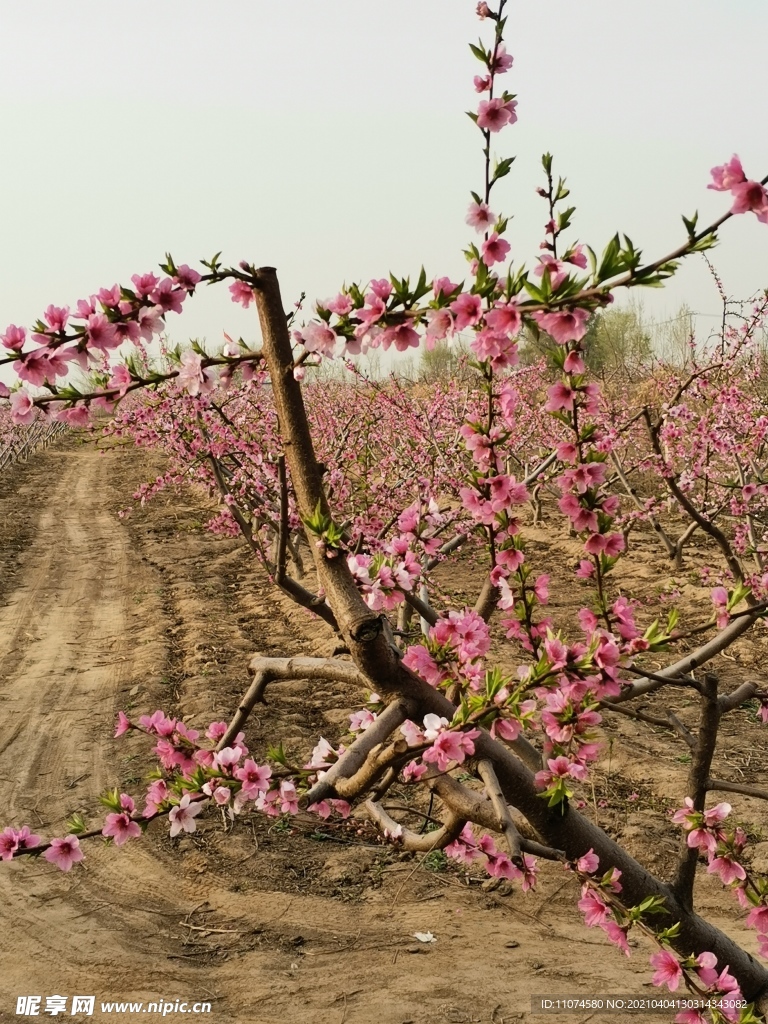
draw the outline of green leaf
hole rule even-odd
[[[87,824],[82,814],[77,812],[70,816],[65,825],[65,830],[66,834],[70,834],[77,835],[81,834],[87,830]]]
[[[524,282],[524,288],[532,298],[538,302],[545,302],[545,297],[543,291],[528,278],[526,278]]]
[[[596,279],[597,271],[597,257],[595,252],[589,245],[585,245],[586,250],[590,261],[592,276]]]
[[[740,602],[748,597],[752,592],[750,587],[739,582],[729,596],[727,606],[727,611],[731,612]]]
[[[174,276],[177,272],[176,266],[170,253],[166,253],[166,264],[160,264],[161,269],[162,269],[170,276]]]
[[[571,220],[576,208],[574,207],[570,207],[557,214],[557,225],[559,231],[563,231],[570,226]]]
[[[679,261],[672,260],[662,264],[654,270],[642,271],[635,274],[634,279],[635,284],[647,287],[663,287],[663,282],[674,274],[679,266]]]
[[[624,265],[624,269],[634,272],[640,264],[642,254],[641,250],[636,249],[628,236],[624,235],[624,248],[622,252],[622,256]]]
[[[690,252],[703,252],[715,247],[719,242],[716,232],[711,232],[698,241],[691,247]]]
[[[621,268],[621,264],[618,258],[621,248],[620,241],[617,233],[610,241],[603,252],[602,258],[598,272],[598,280],[603,281],[616,275]]]
[[[516,158],[514,157],[509,157],[495,162],[491,184],[493,184],[508,174]]]
[[[432,283],[427,280],[426,269],[422,266],[420,272],[418,282],[412,297],[414,302],[419,302],[417,301],[432,290]]]
[[[120,794],[117,788],[110,790],[108,790],[99,797],[99,802],[104,806],[118,813],[123,810],[120,801]]]
[[[320,500],[318,501],[313,515],[309,517],[303,517],[304,524],[309,531],[317,535],[322,535],[327,528],[331,521],[329,517],[322,512]]]
[[[524,264],[513,276],[511,267],[508,272],[506,286],[506,297],[510,298],[518,294],[523,289],[526,277],[526,270]]]
[[[698,211],[696,211],[692,218],[688,219],[683,214],[682,219],[688,234],[691,239],[695,236],[696,231],[695,231],[698,220]]]
[[[283,766],[287,765],[287,758],[284,750],[282,741],[280,741],[278,745],[269,747],[267,751],[267,758],[272,761]]]
[[[482,41],[481,40],[478,46],[470,43],[469,47],[474,56],[488,67],[492,55],[483,47]]]
[[[657,933],[657,938],[662,942],[677,938],[679,934],[681,926],[679,921],[668,928]]]

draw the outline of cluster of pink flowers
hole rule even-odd
[[[475,753],[474,740],[480,736],[480,731],[472,728],[465,730],[453,728],[447,719],[434,714],[427,714],[423,720],[423,728],[408,719],[399,727],[410,748],[431,744],[422,754],[422,762],[434,763],[439,772],[446,772],[451,764],[460,764]],[[412,762],[405,769],[404,776],[407,781],[419,780],[427,770],[427,764]]]
[[[41,841],[41,837],[32,833],[26,825],[20,829],[6,828],[0,834],[0,860],[10,860],[18,851],[37,847]]]
[[[484,858],[485,869],[491,877],[520,880],[523,892],[535,888],[537,872],[536,859],[527,854],[522,855],[522,868],[515,865],[508,855],[499,850],[492,836],[486,834],[476,837],[470,824],[466,824],[458,838],[446,846],[444,851],[447,856],[461,864],[468,866],[475,862]]]
[[[247,807],[272,817],[299,812],[299,790],[295,779],[287,777],[275,779],[271,765],[258,763],[250,757],[240,732],[231,744],[219,750],[198,744],[199,732],[158,710],[150,715],[142,715],[136,724],[120,711],[115,731],[117,737],[136,730],[158,739],[154,749],[165,774],[152,780],[146,789],[144,810],[139,818],[134,799],[127,793],[110,792],[100,799],[108,810],[100,833],[119,846],[142,835],[142,824],[164,814],[168,816],[171,837],[196,831],[198,816],[209,802],[226,809],[232,818]],[[0,835],[0,859],[9,860],[23,852],[40,848],[43,857],[65,872],[84,858],[78,836],[73,834],[44,843],[25,826],[20,829],[6,828]],[[322,739],[301,777],[305,782],[321,777],[330,757],[335,760],[344,749],[335,750]],[[344,818],[350,814],[350,806],[346,801],[332,799],[310,805],[308,810],[325,819],[335,812]],[[205,737],[215,745],[227,731],[226,722],[213,722],[206,730]]]
[[[365,601],[372,610],[391,610],[404,600],[403,594],[412,591],[421,574],[421,569],[417,557],[411,549],[409,537],[397,537],[385,545],[385,551],[377,555],[353,554],[347,555],[347,563],[360,588]]]
[[[741,882],[746,878],[746,872],[739,859],[746,844],[746,836],[742,829],[736,828],[731,834],[720,825],[730,814],[732,809],[730,804],[723,802],[706,811],[696,811],[691,797],[686,797],[684,801],[685,806],[672,814],[672,821],[684,827],[688,833],[686,841],[689,847],[698,849],[702,853],[706,855],[709,863],[708,872],[717,874],[725,885]]]
[[[754,212],[759,220],[764,223],[768,223],[768,193],[763,185],[759,182],[747,179],[738,155],[734,155],[729,162],[723,165],[713,168],[711,172],[713,181],[708,188],[718,191],[730,191],[734,200],[731,210],[732,214],[739,214],[747,212]]]
[[[693,977],[709,999],[721,1001],[720,1010],[726,1020],[738,1021],[740,1010],[737,1004],[742,998],[738,984],[727,967],[717,971],[717,957],[707,950],[695,957],[680,957],[665,947],[650,956],[650,963],[654,970],[652,983],[657,986],[665,985],[673,992],[677,991],[682,981],[688,976]],[[631,952],[628,941],[628,933],[635,919],[630,909],[620,906],[613,897],[623,890],[620,882],[621,872],[614,868],[599,879],[594,878],[599,866],[598,857],[591,850],[576,862],[575,868],[585,879],[578,904],[587,926],[601,928],[612,943],[630,957]],[[698,1010],[685,1010],[674,1018],[680,1024],[707,1024],[707,1018]]]
[[[704,997],[716,1006],[723,1019],[735,1022],[740,1021],[743,998],[738,983],[727,967],[717,971],[718,961],[714,953],[706,951],[697,956],[682,960],[669,950],[663,949],[649,957],[651,966],[656,968],[651,981],[657,986],[666,985],[670,991],[676,992],[684,979],[689,976],[696,981],[703,992]],[[709,1024],[704,1010],[691,1009],[682,1011],[675,1018],[676,1024]]]
[[[400,513],[397,520],[398,527],[401,532],[398,541],[401,545],[405,542],[411,549],[417,548],[426,557],[435,556],[439,551],[441,542],[438,534],[453,518],[446,512],[441,512],[437,501],[430,495],[425,502],[414,502]]]
[[[174,274],[161,279],[151,273],[132,276],[133,289],[117,286],[103,288],[96,294],[78,301],[74,309],[49,305],[28,336],[26,328],[11,324],[0,337],[0,344],[15,356],[13,367],[19,380],[37,388],[68,375],[73,365],[84,371],[103,365],[125,341],[134,344],[150,341],[164,329],[166,314],[181,312],[183,302],[202,278],[196,270],[184,265],[174,268]],[[12,414],[16,423],[30,423],[39,413],[29,392],[23,389],[10,394]],[[80,425],[88,419],[86,406],[65,408],[63,403],[51,403],[46,411],[73,425]],[[110,386],[124,394],[129,382],[124,365],[113,368]],[[113,402],[105,398],[92,401],[95,407],[112,408]],[[37,347],[24,348],[28,341]]]
[[[400,726],[414,757],[402,772],[407,782],[450,770],[475,755],[479,726],[510,743],[527,727],[543,729],[546,767],[534,776],[541,795],[553,806],[571,797],[571,784],[585,781],[597,753],[598,702],[619,693],[621,662],[648,648],[628,598],[607,596],[606,577],[625,548],[620,503],[605,470],[621,433],[610,426],[599,387],[586,379],[585,339],[594,308],[608,298],[599,289],[630,264],[605,260],[612,269],[578,280],[588,261],[583,245],[557,249],[571,212],[554,211],[561,194],[547,164],[549,212],[541,254],[530,276],[499,271],[511,255],[506,218],[491,210],[491,187],[512,161],[487,161],[485,196],[475,195],[465,220],[481,236],[466,251],[472,283],[422,276],[414,289],[393,277],[353,286],[316,305],[314,318],[294,332],[297,378],[323,358],[350,357],[377,348],[406,352],[424,343],[428,350],[466,330],[481,385],[475,392],[451,385],[414,396],[397,382],[340,387],[304,388],[327,495],[343,525],[343,545],[317,540],[330,559],[343,553],[370,610],[391,612],[429,578],[429,565],[440,553],[442,532],[449,521],[492,552],[489,581],[505,631],[533,656],[514,680],[484,668],[491,641],[487,621],[469,608],[441,615],[422,643],[409,646],[403,663],[434,686],[456,689],[471,714],[459,722],[433,715]],[[232,387],[232,364],[219,377],[196,348],[175,356],[176,382],[148,406],[133,407],[116,429],[140,442],[172,447],[175,466],[141,493],[142,499],[188,476],[211,485],[208,460],[230,457],[217,531],[233,531],[244,518],[266,565],[279,514],[286,511],[291,537],[303,530],[290,487],[284,511],[280,434],[265,375],[244,370],[242,385],[229,391],[226,417],[213,415],[214,389]],[[290,769],[280,753],[263,765],[251,758],[242,733],[218,751],[227,723],[213,723],[204,734],[159,710],[134,724],[121,712],[115,735],[137,729],[153,737],[163,776],[150,782],[140,818],[133,797],[116,791],[102,799],[109,809],[101,833],[119,847],[140,835],[150,819],[167,814],[171,836],[193,832],[207,803],[234,816],[248,807],[271,817],[298,812],[300,794],[345,752],[321,738],[304,768]],[[737,382],[741,364],[729,356],[730,377],[715,394],[707,374],[663,409],[657,447],[636,466],[678,481],[685,496],[717,495],[713,504],[744,520],[734,529],[736,553],[762,554],[759,516],[768,506],[768,489],[759,467],[768,427],[759,396],[749,401]],[[35,387],[52,385],[75,367],[100,370],[110,395],[92,403],[108,409],[140,381],[129,365],[108,365],[123,341],[140,345],[156,336],[201,278],[184,265],[161,280],[151,274],[133,277],[134,289],[107,288],[71,309],[49,306],[28,340],[25,329],[12,324],[0,338],[20,381]],[[584,554],[576,576],[594,582],[599,602],[578,614],[586,641],[571,644],[555,633],[548,615],[550,577],[533,571],[522,548],[520,509],[533,495],[510,469],[515,451],[553,453],[560,510],[583,540]],[[728,804],[698,813],[689,799],[673,819],[688,830],[688,846],[707,854],[710,870],[753,906],[746,923],[758,931],[761,951],[768,949],[768,893],[747,893],[743,832],[722,827]],[[474,81],[479,106],[473,115],[489,154],[489,135],[517,121],[517,98],[506,92],[494,96],[496,79],[514,64],[501,39],[502,16],[481,2],[477,15],[498,25],[492,49],[474,48],[485,69]],[[482,859],[490,876],[521,879],[523,890],[535,884],[535,862],[526,855],[515,865],[488,834],[476,838],[469,824],[445,852],[465,865]],[[579,904],[589,927],[599,927],[628,955],[627,924],[611,897],[622,890],[616,869],[584,883]],[[688,971],[711,993],[739,991],[727,968],[719,972],[712,952],[683,961],[664,949],[653,957],[654,983],[675,990]],[[518,340],[524,324],[549,333],[560,380],[528,388],[518,364]],[[737,157],[713,172],[713,189],[732,192],[734,213],[751,211],[768,223],[768,194],[762,184],[747,179]],[[66,872],[84,857],[76,834],[47,843],[42,855]],[[5,861],[42,845],[26,826],[0,833],[0,856]],[[718,585],[710,592],[718,629],[730,620],[733,593]],[[256,296],[244,264],[230,289],[232,300],[248,308]],[[20,390],[9,397],[15,421],[28,422],[37,414],[31,394]],[[366,706],[350,716],[350,733],[359,734],[374,725],[377,712]],[[327,799],[309,807],[322,818],[351,812],[346,801]],[[48,409],[74,426],[87,420],[86,407],[54,405]],[[761,568],[747,581],[755,595],[768,594],[768,574]],[[584,876],[596,873],[598,859],[591,850],[575,866]],[[236,358],[241,349],[227,337],[226,357]]]
[[[621,872],[614,867],[599,880],[590,879],[584,882],[578,906],[583,915],[587,927],[598,927],[603,930],[609,940],[629,957],[630,951],[627,938],[629,929],[629,923],[620,923],[616,918],[611,905],[606,900],[607,895],[622,892],[622,886],[620,882]],[[576,868],[583,876],[594,875],[600,866],[598,858],[591,849],[576,861]]]
[[[454,681],[475,691],[481,688],[484,669],[483,660],[490,648],[490,632],[487,624],[474,610],[466,609],[462,612],[452,611],[439,619],[435,626],[431,627],[425,644],[410,645],[403,659],[403,665],[420,674],[431,686],[444,686]]]

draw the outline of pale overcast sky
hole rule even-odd
[[[310,299],[332,295],[344,281],[417,271],[422,261],[430,274],[462,275],[469,190],[481,188],[480,135],[463,112],[477,105],[471,77],[480,70],[466,44],[490,30],[475,17],[473,0],[294,0],[284,3],[249,0],[117,3],[100,0],[0,0],[0,176],[0,325],[31,322],[50,301],[63,305],[157,265],[166,250],[189,264],[222,249],[225,261],[277,265],[287,306],[303,289]],[[514,257],[533,263],[545,220],[544,202],[536,197],[542,151],[551,149],[578,205],[574,236],[598,248],[618,227],[655,258],[682,241],[681,212],[711,219],[727,208],[728,197],[706,190],[710,167],[738,152],[750,177],[768,174],[768,140],[764,114],[768,4],[763,0],[643,0],[549,0],[544,4],[511,0],[506,38],[516,63],[505,84],[519,96],[519,122],[493,139],[499,155],[519,155],[510,175],[496,195],[495,210],[516,215],[508,234]],[[750,215],[729,223],[714,257],[730,294],[743,297],[768,284],[768,228]],[[254,315],[234,306],[222,286],[199,294],[182,317],[168,320],[174,340],[198,335],[218,344],[223,330],[253,338]],[[717,313],[718,300],[699,257],[665,293],[645,292],[647,309],[658,318],[673,314],[683,300],[702,313]]]

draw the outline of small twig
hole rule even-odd
[[[511,860],[517,867],[522,869],[524,865],[521,848],[521,837],[513,822],[492,764],[487,760],[482,760],[478,762],[477,770],[484,784],[486,792],[497,814],[499,829],[503,834],[509,850]]]
[[[438,615],[430,605],[412,592],[400,591],[403,595],[405,602],[416,611],[431,626],[435,626],[438,621]]]
[[[438,823],[441,827],[434,831],[421,834],[403,828],[401,824],[393,819],[381,805],[368,800],[364,806],[367,814],[378,826],[391,834],[399,829],[398,841],[402,844],[403,849],[413,852],[423,852],[427,854],[437,849],[442,849],[457,838],[467,822],[451,811],[446,815],[447,821]]]
[[[706,784],[707,791],[715,791],[730,792],[754,797],[759,799],[768,800],[768,790],[762,789],[745,784],[733,783],[724,780],[709,778]]]
[[[185,921],[181,923],[181,926],[196,931],[203,932],[206,934],[234,934],[239,935],[243,933],[238,930],[224,929],[220,929],[194,925]]]
[[[697,739],[694,735],[680,720],[671,710],[666,710],[667,717],[677,733],[687,744],[692,750],[696,748]]]
[[[641,669],[630,666],[624,666],[623,670],[639,677],[656,681],[666,684],[689,686],[701,693],[701,684],[694,677],[686,675],[681,675],[673,677],[668,677],[662,674],[651,672],[645,669]]]

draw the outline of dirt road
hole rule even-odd
[[[107,506],[115,497],[115,460],[103,457],[90,446],[67,446],[37,455],[27,467],[17,467],[15,501],[34,520],[17,573],[18,584],[0,611],[0,786],[3,823],[26,824],[46,836],[63,834],[63,823],[74,810],[95,810],[98,794],[115,782],[117,755],[111,736],[116,704],[125,684],[147,670],[146,636],[132,622],[130,603],[143,571],[130,558],[128,533],[120,530]],[[40,862],[15,862],[0,873],[4,943],[0,984],[7,1013],[11,997],[23,994],[115,994],[137,992],[136,978],[147,975],[147,950],[132,951],[142,965],[138,974],[120,967],[131,937],[115,927],[114,904],[122,899],[139,903],[167,893],[179,908],[188,906],[149,850],[139,848],[118,859],[108,858],[98,842],[89,852],[87,869],[62,875]]]
[[[67,874],[29,857],[0,866],[0,1020],[13,1020],[18,996],[67,996],[80,995],[96,996],[95,1020],[112,1018],[99,1004],[110,1001],[209,1001],[216,1022],[323,1024],[432,1024],[528,1020],[531,992],[584,993],[617,992],[648,992],[647,949],[627,961],[579,923],[572,884],[557,867],[545,867],[538,894],[492,892],[357,838],[316,835],[312,827],[279,828],[270,822],[228,830],[226,822],[210,814],[194,837],[171,841],[161,825],[120,850],[97,840],[85,844],[87,860]],[[182,710],[195,725],[230,715],[244,686],[248,655],[255,650],[284,654],[317,650],[317,626],[276,602],[237,541],[212,538],[200,528],[206,509],[171,497],[123,522],[116,515],[139,482],[157,470],[142,453],[127,448],[104,455],[75,438],[41,453],[0,481],[0,826],[28,824],[43,836],[62,835],[67,817],[77,811],[99,821],[98,795],[115,784],[137,794],[151,761],[142,738],[111,739],[117,708]],[[346,694],[312,693],[301,683],[283,685],[265,713],[274,717],[250,722],[249,743],[275,733],[304,748],[348,713]],[[432,932],[438,941],[421,945],[415,932]],[[147,1020],[144,1011],[118,1014],[124,1020]],[[584,1015],[557,1017],[557,1024],[583,1019]]]

